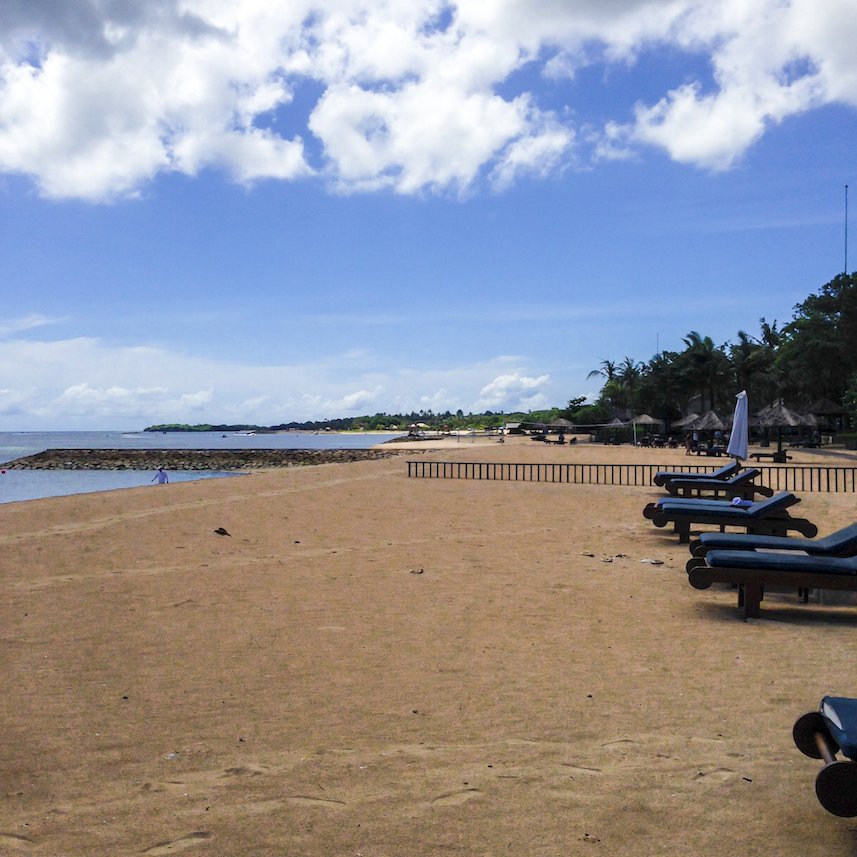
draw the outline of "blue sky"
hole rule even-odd
[[[278,422],[380,412],[542,408],[599,391],[586,374],[604,358],[648,360],[658,348],[678,350],[691,329],[725,343],[741,329],[756,334],[759,318],[786,323],[795,304],[844,269],[844,185],[857,197],[857,12],[847,0],[737,2],[558,0],[251,2],[151,0],[142,6],[117,0],[9,0],[0,11],[0,274],[5,308],[0,323],[0,430],[133,429],[157,422]]]

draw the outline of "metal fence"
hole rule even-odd
[[[408,460],[408,476],[412,478],[456,479],[609,485],[632,486],[654,486],[653,476],[660,471],[677,470],[675,466],[652,464],[540,463],[483,462]],[[814,465],[772,465],[758,467],[760,474],[756,481],[776,491],[814,492],[857,492],[857,467],[830,467]],[[682,472],[711,472],[717,469],[704,465],[689,464],[680,468]]]

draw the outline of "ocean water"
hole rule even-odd
[[[176,432],[164,433],[103,432],[0,432],[0,503],[152,485],[153,471],[49,470],[10,470],[3,467],[3,463],[49,449],[64,448],[153,449],[361,449],[372,447],[400,435],[396,434],[348,434],[297,432],[250,435],[234,432]],[[211,471],[170,471],[171,483],[211,478],[233,477],[239,474]]]

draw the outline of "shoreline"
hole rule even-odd
[[[168,470],[190,470],[223,471],[276,468],[332,463],[351,462],[393,457],[404,454],[405,450],[387,449],[382,445],[368,449],[197,449],[189,450],[168,448],[162,449],[52,449],[6,462],[2,466],[8,470],[150,470],[162,467]]]

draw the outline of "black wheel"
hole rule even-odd
[[[793,727],[793,738],[796,746],[803,754],[811,758],[818,759],[822,758],[817,745],[815,737],[816,733],[822,733],[834,755],[839,749],[837,742],[833,739],[821,714],[817,710],[803,715],[796,721]]]
[[[652,516],[652,521],[655,526],[660,528],[665,527],[668,521],[663,513],[657,513]]]
[[[838,761],[821,769],[816,779],[816,794],[821,804],[828,812],[839,817],[849,818],[857,816],[857,766],[854,762]]]
[[[700,590],[709,589],[712,583],[703,576],[704,566],[700,566],[692,569],[688,573],[688,581],[692,587]]]
[[[693,557],[687,561],[686,566],[686,570],[688,574],[695,568],[702,567],[706,565],[705,558]]]
[[[697,537],[691,541],[689,545],[689,551],[692,556],[704,555],[704,550],[700,541]]]

